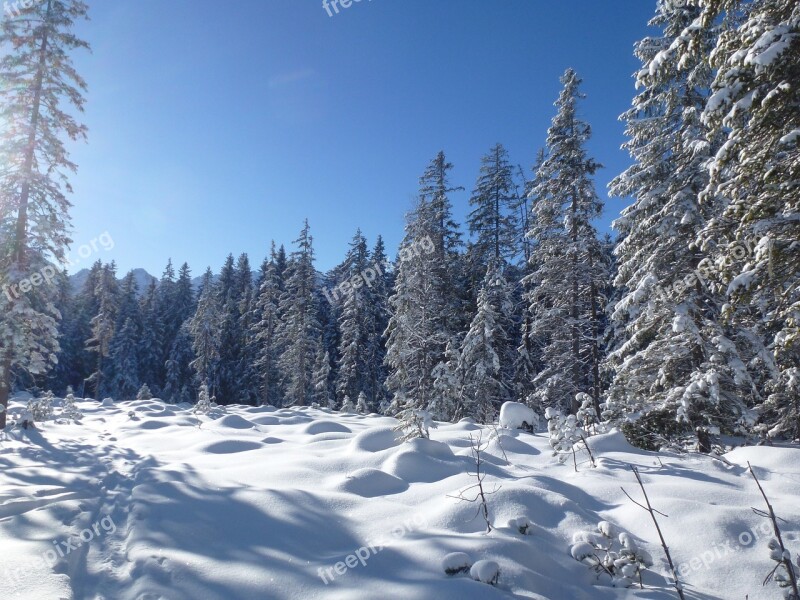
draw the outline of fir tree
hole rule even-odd
[[[622,238],[617,248],[618,272],[615,282],[621,293],[612,316],[619,337],[607,363],[614,369],[614,379],[608,394],[609,405],[644,417],[643,430],[675,431],[680,420],[686,433],[700,426],[722,426],[732,429],[754,389],[741,364],[736,348],[718,322],[722,299],[714,290],[712,272],[696,278],[705,255],[694,241],[716,208],[699,200],[709,180],[706,164],[720,143],[699,120],[713,79],[706,58],[714,43],[715,31],[709,29],[696,41],[702,45],[701,53],[691,60],[682,60],[674,48],[675,39],[700,16],[700,8],[661,1],[650,25],[662,29],[662,36],[646,38],[636,45],[636,54],[643,64],[637,75],[638,93],[631,109],[622,116],[630,139],[625,145],[636,162],[610,184],[613,193],[622,197],[634,196],[635,201],[614,224]]]
[[[270,259],[262,269],[261,283],[255,304],[251,327],[251,350],[257,375],[257,382],[259,393],[259,404],[264,405],[282,406],[283,396],[280,371],[278,367],[280,352],[277,333],[280,315],[279,310],[282,287],[278,264],[278,258],[273,241]]]
[[[85,138],[86,130],[72,115],[83,110],[85,83],[72,65],[71,56],[74,50],[89,47],[72,32],[75,22],[86,17],[88,6],[80,0],[48,0],[27,5],[20,16],[5,18],[0,35],[1,46],[8,52],[0,61],[4,84],[0,88],[4,125],[0,139],[0,161],[4,165],[0,177],[0,276],[0,313],[0,430],[6,426],[6,413],[14,369],[41,375],[54,364],[58,350],[57,321],[60,316],[53,303],[53,287],[46,285],[32,286],[28,292],[19,292],[19,284],[33,273],[40,273],[49,267],[54,275],[58,270],[48,259],[62,261],[68,242],[69,202],[65,194],[71,192],[66,173],[76,169],[64,145],[64,139],[77,140]]]
[[[96,355],[95,371],[86,379],[88,383],[93,384],[96,400],[100,400],[106,392],[105,383],[105,376],[108,369],[105,359],[109,356],[111,343],[115,333],[115,327],[118,311],[118,291],[114,263],[103,266],[95,290],[95,295],[98,307],[98,313],[90,320],[91,336],[86,342],[87,349]]]
[[[592,178],[599,165],[587,155],[585,146],[590,136],[590,127],[577,116],[577,102],[584,96],[579,90],[580,80],[572,69],[568,69],[560,81],[565,85],[556,104],[558,110],[548,131],[546,156],[539,169],[536,185],[529,194],[536,200],[529,236],[533,244],[530,272],[525,281],[531,320],[528,336],[535,345],[543,367],[534,380],[536,398],[543,405],[576,411],[575,397],[578,392],[594,392],[596,388],[592,382],[599,358],[594,349],[599,342],[594,332],[601,308],[597,304],[596,290],[606,275],[599,260],[602,252],[592,221],[601,215],[602,205],[597,196]],[[599,396],[594,400],[599,407]]]
[[[282,296],[280,306],[282,317],[278,330],[282,353],[279,359],[279,363],[283,379],[286,383],[286,399],[291,405],[306,406],[313,395],[313,367],[320,339],[320,332],[315,295],[317,273],[314,268],[313,242],[307,220],[300,236],[295,242],[297,249],[292,255],[287,271],[285,290]]]
[[[192,346],[195,357],[191,364],[201,385],[205,386],[207,390],[216,383],[217,364],[219,359],[220,337],[220,309],[218,301],[218,294],[210,267],[203,276],[202,291],[195,314],[189,322],[188,326],[192,339]]]

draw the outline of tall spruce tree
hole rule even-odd
[[[723,317],[736,328],[757,332],[769,352],[761,352],[751,364],[751,374],[769,394],[762,408],[761,432],[800,440],[800,262],[797,257],[800,234],[800,104],[796,87],[800,72],[800,7],[794,0],[755,0],[744,2],[729,0],[698,0],[704,11],[702,22],[706,29],[714,26],[721,12],[727,10],[726,22],[733,24],[719,38],[710,58],[717,73],[702,119],[713,131],[726,137],[709,166],[711,178],[705,194],[706,201],[721,203],[720,215],[709,221],[700,236],[701,244],[719,267],[727,299]],[[696,27],[682,36],[690,56],[698,49]],[[747,239],[755,242],[752,253],[741,250]]]
[[[114,337],[119,305],[119,293],[115,265],[113,262],[102,267],[94,292],[99,312],[90,320],[91,336],[86,342],[87,350],[96,355],[93,373],[85,380],[92,385],[95,393],[95,399],[99,400],[110,388],[105,376],[109,370],[109,363],[105,360],[109,357],[111,343]]]
[[[217,381],[217,369],[220,352],[220,309],[218,289],[209,267],[203,277],[196,313],[188,322],[188,329],[192,339],[192,347],[195,357],[191,364],[201,386],[206,386],[213,395]]]
[[[280,354],[278,339],[279,310],[283,284],[278,264],[278,256],[273,242],[269,259],[262,270],[261,282],[255,303],[251,327],[251,341],[259,393],[259,404],[264,405],[282,406],[283,402],[283,392],[280,371],[278,365]]]
[[[295,242],[296,246],[288,265],[285,289],[281,299],[280,307],[282,318],[278,329],[282,353],[279,360],[282,377],[286,384],[286,399],[291,405],[304,406],[309,404],[313,396],[313,368],[319,345],[321,334],[315,298],[317,275],[314,265],[313,241],[307,219],[299,237]]]
[[[581,392],[594,394],[599,358],[594,349],[599,342],[594,332],[601,308],[596,293],[606,276],[600,260],[602,249],[592,222],[601,215],[602,205],[597,195],[592,177],[600,166],[589,157],[585,147],[591,135],[590,126],[577,116],[577,101],[585,96],[579,91],[580,80],[571,68],[561,78],[564,88],[556,102],[557,112],[548,131],[546,156],[537,174],[537,183],[530,193],[536,201],[529,235],[534,245],[529,274],[526,279],[531,320],[529,334],[532,342],[538,344],[542,369],[534,380],[536,399],[542,404],[576,412],[579,407],[574,397]],[[595,396],[595,405],[599,412],[599,397]]]
[[[719,136],[713,136],[700,120],[713,77],[707,59],[716,38],[715,29],[707,29],[695,40],[702,46],[693,58],[679,56],[674,41],[701,16],[699,7],[662,0],[650,25],[662,29],[662,36],[646,38],[636,45],[636,55],[643,63],[637,75],[637,88],[642,89],[623,118],[630,139],[625,145],[636,162],[610,184],[612,193],[621,197],[633,196],[636,200],[615,223],[621,240],[617,248],[618,272],[615,283],[622,293],[612,314],[615,330],[621,333],[607,362],[615,374],[608,395],[609,416],[618,411],[643,417],[642,426],[631,429],[640,443],[650,445],[649,431],[676,433],[711,426],[733,429],[756,391],[735,348],[743,341],[725,331],[718,321],[723,299],[715,290],[713,272],[697,277],[705,256],[694,240],[714,215],[715,205],[699,201],[710,179],[705,165],[719,146]]]
[[[60,316],[53,303],[55,291],[51,285],[24,285],[29,277],[40,276],[48,267],[55,275],[59,269],[51,261],[63,261],[68,242],[69,202],[65,194],[71,191],[66,174],[76,169],[64,145],[64,138],[75,140],[86,138],[86,128],[75,119],[71,110],[83,111],[86,84],[72,65],[71,54],[77,49],[87,49],[88,45],[72,33],[75,22],[86,17],[88,6],[80,0],[44,0],[26,5],[17,16],[5,15],[0,32],[0,45],[8,52],[0,61],[3,83],[0,87],[4,126],[0,135],[0,161],[3,165],[0,181],[0,286],[4,293],[0,294],[0,429],[5,428],[8,401],[14,371],[43,375],[54,363],[58,352],[57,321]]]

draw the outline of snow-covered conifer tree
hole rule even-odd
[[[83,111],[85,83],[73,66],[71,56],[74,50],[89,46],[72,32],[75,22],[86,17],[88,6],[80,0],[45,0],[27,4],[17,15],[6,14],[0,32],[0,44],[6,53],[0,60],[3,84],[0,88],[0,101],[3,107],[3,127],[0,136],[0,234],[0,331],[0,429],[4,429],[13,371],[20,370],[33,374],[43,374],[54,364],[58,350],[57,321],[60,316],[53,303],[54,287],[47,285],[28,286],[28,291],[20,291],[20,284],[34,274],[40,275],[50,268],[54,276],[59,271],[52,261],[62,261],[68,244],[69,202],[65,194],[71,191],[66,174],[76,169],[64,145],[64,139],[77,140],[85,138],[86,128],[75,120],[74,113]]]
[[[293,252],[287,271],[286,288],[280,303],[282,318],[278,330],[282,353],[279,359],[279,363],[283,379],[286,383],[286,399],[291,404],[299,406],[307,406],[313,395],[313,368],[321,335],[315,299],[315,292],[317,275],[314,265],[314,255],[312,239],[307,219],[296,243],[297,249]]]
[[[547,151],[530,194],[535,201],[528,236],[532,244],[530,272],[525,281],[531,321],[527,333],[536,348],[542,367],[535,379],[535,396],[540,404],[574,412],[577,408],[574,398],[578,392],[594,392],[600,354],[594,350],[599,341],[595,332],[601,311],[597,290],[607,276],[601,261],[602,249],[592,222],[601,215],[602,205],[596,193],[592,177],[600,166],[588,156],[585,146],[590,138],[591,128],[577,116],[577,102],[585,96],[579,91],[580,80],[572,69],[568,69],[560,81],[565,85],[556,104],[558,110],[547,135]]]

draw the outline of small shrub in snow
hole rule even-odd
[[[496,562],[488,560],[480,560],[473,565],[470,570],[470,577],[476,581],[477,581],[491,585],[496,585],[499,579],[500,573],[499,565]]]
[[[633,538],[627,533],[623,532],[619,533],[614,525],[606,521],[598,523],[597,532],[580,532],[576,534],[570,552],[574,559],[586,565],[598,574],[598,579],[605,578],[612,587],[629,587],[637,582],[641,585],[642,572],[653,564],[652,558],[646,551],[639,549]]]
[[[360,414],[366,414],[370,412],[368,407],[365,393],[362,391],[359,395],[357,400],[356,411]]]
[[[136,398],[138,400],[151,400],[153,397],[149,387],[145,382],[142,386],[138,392]]]
[[[60,417],[69,421],[78,421],[84,416],[77,407],[75,401],[74,395],[72,393],[68,393],[63,401]]]
[[[208,414],[213,408],[211,400],[209,396],[208,386],[204,383],[200,388],[198,395],[198,399],[193,409],[193,414]]]
[[[52,392],[48,391],[40,398],[32,398],[28,400],[27,405],[25,409],[16,414],[15,425],[24,429],[32,427],[38,422],[43,422],[53,418],[53,403],[54,397]]]
[[[436,424],[433,420],[432,415],[427,411],[415,409],[407,409],[400,412],[396,417],[400,422],[394,431],[402,431],[403,433],[399,441],[404,442],[418,438],[430,439],[430,435],[429,430],[437,428]]]
[[[531,528],[531,524],[528,518],[524,517],[519,517],[521,518],[511,519],[508,523],[508,527],[516,531],[522,535],[529,535],[532,533]]]
[[[345,413],[351,413],[355,412],[355,406],[350,398],[347,394],[344,398],[340,411],[340,412]]]
[[[469,572],[473,564],[470,556],[462,552],[454,552],[446,555],[442,562],[442,566],[445,573],[451,576]]]

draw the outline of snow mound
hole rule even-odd
[[[317,435],[327,433],[352,433],[351,429],[341,424],[334,421],[315,421],[303,429],[303,433],[310,435]]]
[[[442,561],[442,567],[445,573],[449,575],[454,575],[468,572],[473,565],[473,561],[468,554],[461,552],[455,552],[446,555]]]
[[[517,402],[505,402],[501,407],[499,419],[499,423],[500,427],[508,429],[531,429],[535,430],[539,428],[539,417],[532,408]]]
[[[204,448],[204,451],[213,454],[231,454],[259,449],[263,446],[259,443],[240,440],[227,440],[225,441],[217,442],[209,445]]]
[[[212,424],[214,427],[241,430],[251,429],[255,427],[254,423],[237,415],[231,414],[232,415],[227,415],[219,419]]]
[[[491,585],[494,585],[498,583],[500,572],[499,566],[496,562],[489,560],[480,560],[473,565],[470,570],[470,577],[477,581]]]
[[[406,482],[399,478],[380,470],[368,468],[364,468],[356,471],[346,479],[346,481],[339,487],[343,491],[352,493],[365,498],[370,498],[401,493],[407,490],[409,486]]]
[[[427,440],[412,440],[389,458],[383,466],[384,470],[409,483],[440,481],[463,472],[462,463],[456,459],[451,450],[444,444]],[[439,457],[449,452],[449,456]],[[439,449],[437,445],[442,446],[445,450]],[[429,452],[421,451],[423,449]]]
[[[379,427],[365,430],[357,434],[351,441],[351,448],[356,451],[361,451],[370,453],[374,453],[382,451],[398,446],[400,443],[396,432],[390,427]]]

